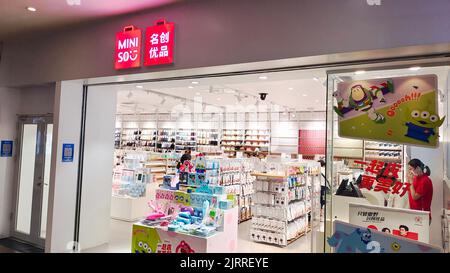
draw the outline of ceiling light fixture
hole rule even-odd
[[[31,12],[35,12],[38,10],[35,8],[30,6],[29,5],[26,9]]]
[[[200,96],[200,92],[196,92],[195,94],[196,96]]]
[[[290,87],[287,89],[292,91],[294,88]]]
[[[74,5],[78,6],[81,5],[81,0],[66,0],[66,3],[71,6],[76,6]]]
[[[315,77],[312,79],[317,82],[319,82],[319,78]]]
[[[266,76],[259,76],[260,81],[261,80],[265,80],[269,78]]]
[[[415,67],[410,67],[409,70],[413,71],[417,71],[421,69],[421,67],[417,66],[413,66]]]
[[[199,82],[197,81],[193,81],[190,83],[195,84],[199,84]]]
[[[367,72],[363,70],[359,70],[354,73],[357,75],[361,75],[366,73]]]
[[[217,97],[217,101],[220,101],[222,99],[219,97]]]
[[[193,89],[195,87],[191,86],[188,86],[189,89]]]
[[[137,85],[136,88],[141,89],[143,89],[143,86],[139,85]]]
[[[303,97],[306,97],[308,95],[306,94],[302,94]]]

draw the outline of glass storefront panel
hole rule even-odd
[[[360,69],[342,73],[332,73],[328,75],[327,134],[327,164],[326,176],[332,188],[327,194],[326,219],[326,238],[331,238],[334,232],[333,224],[336,220],[401,236],[442,248],[442,229],[440,220],[442,213],[443,189],[447,165],[442,167],[446,147],[443,135],[448,123],[443,119],[447,114],[446,100],[449,66],[415,67],[365,71]],[[423,175],[416,169],[414,174],[408,163],[413,159],[418,159],[425,165],[417,167],[426,171],[429,166],[432,175]],[[420,180],[426,176],[431,182],[428,187],[422,185]],[[415,222],[410,224],[406,216],[416,213]],[[325,252],[337,251],[325,241]],[[431,224],[427,225],[429,209],[431,212]],[[368,216],[363,208],[371,209]]]

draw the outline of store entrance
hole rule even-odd
[[[18,143],[19,150],[16,171],[16,189],[13,218],[11,232],[13,237],[39,247],[43,248],[45,243],[47,218],[47,210],[50,178],[49,176],[52,148],[53,119],[52,116],[19,116],[19,129],[18,136],[20,137]]]
[[[323,252],[324,217],[321,187],[325,185],[323,177],[324,167],[319,161],[325,158],[325,143],[326,73],[324,69],[276,72],[222,77],[195,78],[179,80],[89,87],[87,93],[80,223],[80,245],[83,252],[225,252]],[[157,239],[145,238],[145,234],[154,234]],[[168,231],[177,233],[176,239],[170,235]]]

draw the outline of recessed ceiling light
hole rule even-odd
[[[190,83],[195,84],[199,84],[199,82],[197,81],[193,81]]]
[[[421,67],[417,66],[413,67],[410,67],[409,70],[413,71],[417,71],[421,69]]]
[[[195,87],[191,86],[188,86],[189,89],[193,89]]]
[[[217,97],[217,100],[220,101],[222,99],[219,97]]]
[[[141,89],[144,87],[140,85],[137,85],[136,88]]]
[[[355,74],[357,75],[361,75],[366,73],[366,71],[362,70],[358,70],[360,71],[356,71]]]
[[[290,116],[295,117],[296,115],[294,113]]]
[[[261,80],[265,80],[269,78],[266,76],[259,76],[260,81]]]
[[[37,11],[37,9],[33,7],[30,6],[26,8],[28,11],[35,12]]]
[[[81,5],[81,0],[66,0],[67,4],[71,6],[73,6],[77,5],[77,6]]]
[[[287,89],[292,90],[295,88],[290,87]]]
[[[196,92],[195,95],[198,96],[201,94],[198,92]]]
[[[316,77],[314,77],[313,80],[319,82],[319,79]]]
[[[306,94],[302,94],[303,97],[306,97],[308,95]]]

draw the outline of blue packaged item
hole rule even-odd
[[[220,200],[219,203],[219,209],[227,210],[232,208],[233,206],[233,202],[230,200]]]
[[[195,184],[197,185],[201,185],[206,184],[206,179],[205,174],[199,173],[197,173],[196,176]]]
[[[179,227],[178,225],[169,224],[168,227],[168,231],[177,231]]]
[[[188,176],[188,185],[196,185],[197,178],[196,177],[196,173],[189,173]]]
[[[190,212],[186,212],[188,211],[184,212],[181,212],[178,214],[179,216],[184,218],[189,219],[191,218],[191,216]]]
[[[225,187],[221,186],[215,186],[214,189],[214,194],[216,194],[220,195],[225,194]]]
[[[178,216],[176,219],[176,221],[181,222],[185,224],[190,224],[191,222],[191,220],[189,219],[183,218]]]

